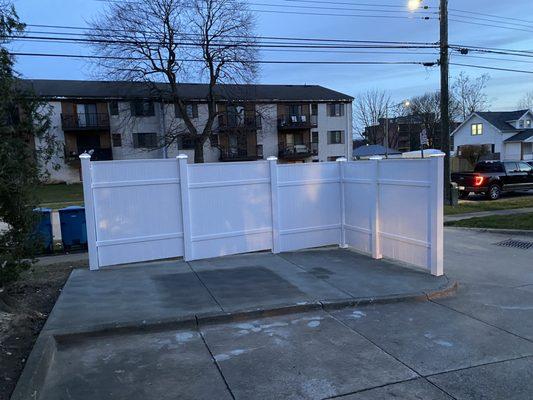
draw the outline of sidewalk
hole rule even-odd
[[[476,212],[461,214],[454,215],[444,216],[444,222],[451,222],[456,221],[478,217],[483,217],[499,215],[507,215],[529,213],[533,213],[533,206],[528,208],[524,208],[510,209],[500,210],[486,211]]]

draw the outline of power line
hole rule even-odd
[[[306,64],[329,65],[421,65],[429,67],[434,66],[438,63],[436,62],[402,61],[338,61],[304,60],[227,60],[228,63],[243,63],[266,64]],[[116,56],[83,55],[51,53],[36,53],[14,52],[10,52],[10,55],[15,56],[45,57],[64,58],[97,59],[131,61],[148,61],[148,59],[143,58]],[[176,62],[203,62],[203,59],[177,59]]]
[[[510,72],[515,72],[522,73],[533,74],[533,71],[522,70],[505,68],[486,66],[474,65],[470,64],[454,63],[450,63],[450,65],[468,67],[481,69],[494,70]]]
[[[291,37],[269,36],[241,35],[225,35],[224,38],[241,38],[275,40],[284,40],[322,42],[355,43],[395,44],[408,45],[436,46],[439,44],[435,42],[398,41],[368,40],[338,39],[322,38],[311,38]],[[55,25],[33,24],[27,24],[27,26],[39,28],[61,29],[78,30],[82,30],[86,32],[91,30],[94,28],[88,26],[86,27],[73,26]],[[144,34],[152,32],[141,30],[136,30],[126,31],[118,29],[106,29],[106,31],[124,33],[137,33]],[[28,33],[59,34],[82,36],[88,36],[87,32],[82,34],[65,32],[30,32]],[[177,33],[186,36],[198,36],[198,34],[189,34],[177,32]],[[95,34],[91,32],[91,36],[97,36],[108,37],[105,35]]]
[[[473,11],[450,8],[449,7],[449,11],[463,13],[483,16],[509,20],[528,23],[529,24],[533,24],[533,21],[517,18],[491,14],[486,13],[482,13]]]
[[[511,30],[527,32],[531,33],[533,30],[504,26],[491,24],[487,24],[483,23],[470,21],[458,20],[454,18],[450,18],[449,21],[451,21],[465,24],[481,26],[485,26],[494,28],[498,28]]]
[[[433,48],[436,46],[393,45],[373,44],[346,45],[326,44],[305,44],[293,42],[271,42],[251,43],[229,42],[216,41],[210,43],[210,46],[217,47],[230,47],[269,48],[309,48],[332,49],[356,49],[360,48],[369,49],[375,48],[380,49],[390,48],[391,49],[411,49],[418,48],[422,49]],[[75,38],[63,37],[59,37],[51,38],[43,36],[13,36],[12,39],[17,40],[26,40],[28,39],[50,41],[51,42],[58,40],[76,43],[109,44],[110,45],[116,44],[135,45],[140,42],[132,40],[108,39]],[[191,41],[174,42],[177,46],[194,47],[201,47],[202,43]],[[142,45],[151,46],[149,45],[160,46],[165,44],[159,41],[143,41]]]
[[[476,20],[481,21],[494,22],[513,26],[522,27],[526,28],[533,29],[533,25],[519,23],[513,22],[508,22],[496,19],[490,18],[479,17],[471,16],[466,17],[468,16],[458,14],[450,13],[449,15],[453,17],[463,18],[467,18],[470,20]]]

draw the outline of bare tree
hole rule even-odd
[[[375,129],[370,128],[379,124],[381,119],[387,115],[387,110],[390,106],[391,98],[387,92],[375,89],[372,89],[358,95],[355,99],[353,107],[353,124],[356,128],[359,134],[364,137],[368,144],[381,144],[382,140],[382,133],[373,132]]]
[[[532,110],[533,108],[533,90],[529,92],[525,93],[518,103],[517,102],[517,107],[520,109],[527,109]]]
[[[167,125],[162,145],[169,146],[180,138],[186,138],[194,142],[195,162],[203,162],[203,146],[213,134],[214,123],[218,115],[217,102],[224,97],[221,83],[249,83],[257,75],[257,52],[253,35],[255,20],[246,3],[241,0],[144,0],[137,2],[112,2],[102,14],[91,23],[91,30],[88,34],[93,42],[94,52],[100,56],[99,64],[105,74],[119,80],[143,81],[149,84],[154,98],[162,98],[175,106],[182,118]],[[196,125],[187,112],[186,100],[179,84],[192,77],[208,84],[203,100],[207,105],[207,116]]]
[[[455,79],[452,85],[452,96],[455,107],[456,114],[455,116],[463,121],[475,111],[485,111],[490,105],[488,98],[485,92],[486,86],[491,77],[487,74],[484,74],[473,79],[462,71]]]

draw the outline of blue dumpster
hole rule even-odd
[[[52,210],[48,208],[35,208],[33,211],[39,215],[37,221],[33,236],[35,240],[39,241],[40,247],[44,252],[51,253],[53,250],[53,241],[52,222],[51,218]]]
[[[59,214],[63,247],[67,251],[73,246],[87,246],[87,237],[85,213],[84,207],[75,206],[71,206],[58,210]]]

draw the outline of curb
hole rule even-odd
[[[448,281],[436,290],[425,292],[417,292],[377,297],[367,297],[333,300],[302,302],[295,304],[279,304],[270,308],[254,308],[230,312],[215,312],[163,319],[143,320],[142,322],[105,324],[95,326],[89,329],[83,328],[74,331],[64,332],[57,330],[49,330],[45,333],[54,337],[58,346],[74,342],[85,338],[114,335],[132,334],[146,332],[156,332],[174,329],[197,329],[201,325],[211,325],[244,321],[254,319],[323,310],[325,311],[376,304],[387,304],[403,302],[420,302],[449,296],[455,293],[458,286],[457,281]]]
[[[533,236],[533,230],[524,230],[506,229],[484,228],[463,227],[455,226],[447,226],[445,223],[444,227],[448,229],[456,229],[470,231],[478,232],[482,232],[500,234],[516,235],[527,236]]]

